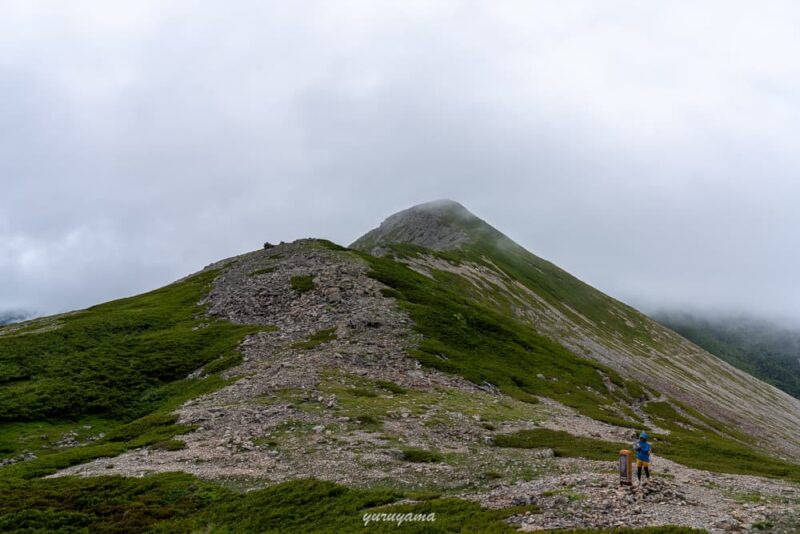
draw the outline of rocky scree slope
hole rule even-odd
[[[223,269],[207,298],[210,314],[241,324],[256,324],[273,327],[248,338],[242,347],[244,362],[226,374],[237,379],[229,386],[184,404],[178,411],[180,424],[193,425],[198,429],[181,437],[187,447],[174,451],[139,449],[111,459],[101,459],[61,471],[59,475],[141,475],[158,472],[184,471],[212,479],[237,479],[257,485],[302,477],[314,477],[356,485],[384,484],[441,487],[468,485],[479,465],[512,471],[523,469],[519,450],[496,451],[491,448],[487,419],[510,431],[533,426],[545,410],[513,399],[502,399],[459,377],[423,368],[406,354],[419,340],[407,315],[381,293],[383,286],[368,275],[369,265],[357,256],[320,241],[306,240],[259,251],[211,266]],[[403,450],[424,450],[452,456],[449,462],[406,462]],[[312,284],[295,289],[299,280],[310,279]],[[467,458],[470,446],[478,449]]]

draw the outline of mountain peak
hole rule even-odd
[[[443,199],[417,205],[392,215],[382,222],[379,227],[372,230],[354,242],[350,247],[370,252],[378,251],[388,245],[400,243],[412,244],[436,250],[447,250],[457,248],[473,240],[468,229],[476,224],[485,224],[460,203],[452,200]]]
[[[458,213],[468,217],[474,217],[474,215],[466,208],[458,202],[450,199],[439,199],[436,200],[416,205],[397,213],[396,215],[409,211],[419,211],[437,214],[449,214]]]

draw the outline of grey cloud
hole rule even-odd
[[[674,3],[667,8],[635,2],[227,2],[82,2],[10,2],[0,26],[0,308],[59,311],[146,290],[177,278],[212,261],[258,247],[259,243],[319,235],[346,244],[394,211],[435,198],[455,198],[525,246],[611,294],[646,309],[667,306],[745,310],[800,319],[800,306],[795,301],[800,252],[796,243],[799,156],[794,146],[798,125],[799,39],[793,26],[800,9],[788,1],[755,7],[730,2]]]

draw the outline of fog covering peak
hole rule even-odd
[[[450,199],[441,199],[416,205],[391,215],[376,228],[370,231],[352,243],[351,248],[371,252],[377,252],[391,244],[411,244],[434,250],[451,250],[476,241],[481,233],[491,232],[502,235],[484,221],[478,218],[460,203]]]

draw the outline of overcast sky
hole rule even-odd
[[[72,309],[158,287],[221,258],[258,248],[262,242],[317,236],[347,244],[394,211],[436,198],[454,198],[525,246],[612,295],[646,310],[661,306],[740,311],[800,318],[800,149],[800,6],[794,2],[453,1],[120,1],[0,1],[0,309],[24,308],[42,313]]]

